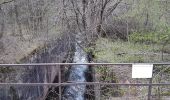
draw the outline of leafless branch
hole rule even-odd
[[[7,0],[5,1],[1,3],[0,2],[0,6],[4,4],[6,4],[14,1],[15,0],[11,0],[9,1]]]
[[[121,2],[123,0],[119,0],[118,2],[113,5],[113,6],[108,9],[106,16],[107,17],[114,11]]]
[[[80,12],[77,6],[76,10],[75,7],[74,0],[71,0],[71,1],[73,8],[76,18],[76,22],[79,30],[81,33],[81,30],[79,22],[79,14],[83,15],[81,13],[77,13]],[[78,11],[78,12],[76,11],[77,9]]]

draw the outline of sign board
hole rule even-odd
[[[152,78],[153,66],[153,64],[133,64],[132,67],[132,78]]]

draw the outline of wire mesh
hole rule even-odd
[[[89,70],[86,71],[85,74],[87,82],[68,81],[68,76],[71,66],[75,63],[69,64],[71,63],[66,63],[62,65],[61,63],[49,64],[29,64],[23,65],[17,64],[5,66],[1,65],[0,80],[1,78],[0,89],[0,99],[5,100],[17,100],[18,97],[21,100],[61,100],[59,99],[66,100],[72,100],[66,97],[65,91],[68,86],[76,86],[74,87],[86,86],[86,90],[84,96],[85,100],[143,100],[147,100],[148,98],[149,87],[151,86],[151,94],[149,97],[154,100],[157,99],[165,99],[170,98],[169,91],[170,93],[170,77],[169,73],[170,69],[170,65],[166,64],[165,65],[157,64],[154,65],[152,83],[149,83],[151,79],[132,79],[131,76],[131,64],[88,64],[86,65],[90,65]],[[78,91],[82,91],[80,87]],[[81,65],[80,63],[75,65]],[[52,67],[52,69],[49,68]]]

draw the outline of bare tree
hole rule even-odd
[[[63,16],[64,14],[63,21],[64,19],[66,23],[67,21],[67,25],[65,26],[75,26],[75,29],[76,33],[80,33],[85,36],[82,38],[86,38],[86,42],[88,39],[91,43],[91,40],[95,40],[90,37],[95,36],[101,36],[106,33],[105,32],[103,28],[104,22],[107,18],[107,17],[111,15],[117,7],[122,1],[123,0],[80,0],[82,1],[74,0],[62,0],[63,2]],[[75,24],[76,22],[76,26]]]

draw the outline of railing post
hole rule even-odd
[[[95,100],[100,100],[101,92],[100,94],[101,85],[99,84],[95,85],[94,84],[95,96]],[[94,72],[93,77],[95,81],[96,82],[100,82],[99,77],[95,75],[98,74],[94,68],[93,70],[93,74]]]
[[[61,100],[62,96],[61,87],[61,66],[59,65],[58,69],[59,67],[58,72],[59,70],[58,74],[59,72],[58,78],[59,82],[58,80],[59,86],[59,100]]]
[[[149,79],[149,83],[148,94],[148,100],[151,100],[151,96],[152,88],[152,78]]]

